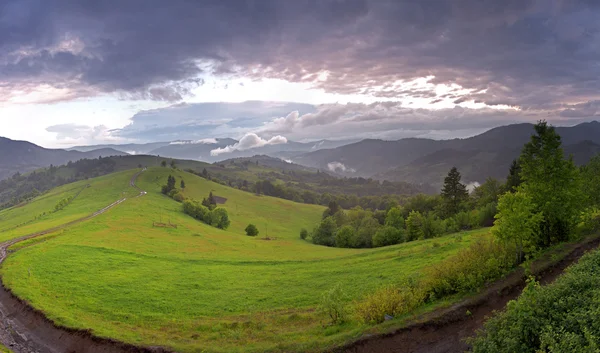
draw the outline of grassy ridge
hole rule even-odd
[[[315,224],[324,208],[263,196],[258,196],[217,184],[187,173],[163,168],[151,168],[140,176],[138,185],[149,193],[140,198],[131,198],[106,214],[65,230],[60,235],[21,249],[7,258],[2,270],[3,280],[18,295],[46,312],[51,319],[68,326],[92,329],[94,333],[138,344],[161,345],[185,352],[202,350],[227,351],[303,350],[342,341],[363,331],[366,327],[356,323],[326,329],[322,327],[322,317],[313,309],[318,305],[322,293],[340,282],[351,301],[385,284],[396,284],[466,247],[475,239],[487,235],[485,230],[377,249],[344,249],[315,246],[298,238],[299,228]],[[158,193],[169,172],[186,183],[185,196],[200,199],[211,192],[228,200],[222,207],[228,208],[232,224],[226,232],[197,221],[181,212],[181,205]],[[93,193],[84,192],[65,210],[65,218],[85,208],[75,203],[93,202],[90,197],[118,196],[127,187],[132,171],[91,180]],[[245,236],[243,230],[249,222],[256,224],[262,233],[256,238]],[[178,225],[177,229],[152,227],[152,221],[169,221]],[[63,194],[74,191],[72,184],[65,187]],[[270,240],[264,240],[267,224]],[[35,207],[37,201],[23,208]]]

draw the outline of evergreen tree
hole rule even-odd
[[[208,170],[207,172],[206,168],[203,168],[202,172],[202,176],[205,178],[208,178]]]
[[[183,179],[182,179],[180,183],[180,185],[181,189],[185,189],[185,183]]]
[[[441,194],[444,201],[445,211],[448,216],[452,216],[460,211],[464,202],[468,199],[468,193],[465,185],[460,182],[461,176],[456,167],[452,167],[448,174],[444,180],[444,185]]]
[[[546,247],[558,242],[567,240],[576,222],[582,205],[581,184],[579,171],[571,158],[565,160],[563,150],[561,146],[561,139],[553,127],[548,125],[545,121],[540,121],[535,127],[536,134],[532,136],[530,141],[525,145],[520,158],[522,183],[519,189],[525,192],[536,206],[534,213],[542,212],[543,217],[538,234],[538,247]]]
[[[506,190],[509,192],[513,192],[517,190],[517,187],[522,183],[520,175],[521,171],[521,167],[520,163],[518,159],[514,159],[512,163],[509,170],[509,174],[507,177],[506,186]]]

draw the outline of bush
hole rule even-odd
[[[595,208],[591,208],[583,212],[581,216],[581,220],[577,227],[577,233],[580,235],[586,235],[598,232],[600,231],[600,209]]]
[[[186,199],[185,198],[182,193],[176,193],[173,197],[174,200],[181,203],[182,202]]]
[[[253,224],[249,224],[245,229],[246,235],[251,236],[257,236],[259,233],[259,231],[257,227]]]
[[[215,208],[211,213],[211,222],[210,224],[215,227],[222,229],[226,229],[228,228],[230,224],[230,220],[229,220],[227,211],[223,208]]]
[[[400,288],[395,288],[391,286],[384,287],[367,296],[361,301],[355,302],[354,306],[354,310],[360,320],[365,323],[369,324],[382,323],[385,319],[385,315],[396,316],[404,314],[409,312],[417,307],[422,303],[424,298],[423,293],[418,286],[411,285],[407,285]]]
[[[347,319],[347,311],[346,306],[347,298],[340,285],[338,284],[332,288],[324,293],[321,299],[321,302],[319,306],[319,310],[326,315],[328,319],[330,324],[339,324],[345,322]]]
[[[193,200],[185,200],[183,203],[183,209],[185,213],[205,223],[218,228],[222,229],[226,229],[230,226],[230,221],[226,210],[222,208],[217,208],[211,211],[206,207],[197,201]]]
[[[385,226],[377,231],[373,237],[373,247],[379,247],[397,244],[403,242],[405,239],[405,235],[404,231],[396,228],[392,226]]]
[[[516,265],[515,252],[514,247],[506,245],[494,240],[482,240],[473,244],[469,247],[460,251],[455,255],[425,270],[425,275],[426,281],[425,286],[428,296],[432,298],[437,298],[458,293],[467,293],[479,288],[488,282],[498,279],[505,274]]]
[[[300,238],[303,240],[307,239],[308,235],[308,231],[304,228],[302,228],[300,232]]]
[[[506,310],[495,316],[485,323],[484,329],[470,342],[474,353],[545,352],[597,352],[600,333],[600,307],[597,302],[600,297],[600,282],[597,275],[600,271],[600,251],[596,251],[583,256],[578,263],[568,268],[565,274],[559,277],[554,283],[541,287],[535,282],[530,281],[518,300],[510,302]]]
[[[335,246],[335,235],[337,227],[336,223],[332,217],[325,217],[313,232],[312,236],[312,240],[314,244],[329,246]]]

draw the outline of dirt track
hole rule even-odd
[[[421,317],[413,324],[386,335],[371,336],[335,350],[335,352],[368,353],[373,352],[449,353],[462,352],[469,348],[462,340],[472,335],[494,311],[502,309],[508,301],[517,297],[524,286],[523,272],[517,271],[505,279],[495,284],[476,297],[448,308]],[[10,348],[16,353],[36,352],[41,353],[73,353],[77,352],[104,353],[141,352],[148,353],[169,352],[159,347],[138,347],[94,336],[91,331],[77,330],[57,326],[38,311],[17,297],[2,284],[0,288],[0,342]],[[541,266],[537,273],[542,283],[550,283],[568,266],[579,259],[586,251],[596,248],[600,242],[600,236],[582,244],[572,245],[568,250],[568,255],[556,264]],[[0,244],[0,263],[7,257],[7,248],[11,245],[24,240],[50,233],[87,220],[105,212],[125,201],[125,197],[90,215],[69,223],[40,232],[17,238]],[[146,194],[134,184],[139,172],[130,179],[130,185],[140,191],[139,197]],[[471,314],[467,316],[467,309]]]

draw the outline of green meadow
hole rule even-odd
[[[347,249],[318,246],[298,238],[300,229],[313,227],[320,218],[324,208],[265,196],[259,196],[224,186],[185,172],[168,168],[154,167],[142,173],[136,183],[149,194],[137,198],[138,191],[128,185],[136,169],[71,184],[52,190],[26,205],[0,212],[0,240],[16,237],[68,222],[93,212],[126,195],[129,199],[104,214],[50,235],[18,244],[1,268],[3,282],[19,296],[46,313],[49,318],[62,325],[91,330],[94,334],[140,345],[164,346],[180,352],[242,352],[319,350],[357,337],[370,327],[356,322],[328,328],[325,318],[316,309],[323,293],[339,283],[351,302],[384,285],[399,284],[430,266],[450,256],[479,238],[487,236],[487,229],[375,249]],[[184,214],[181,204],[159,193],[169,174],[185,181],[184,196],[201,200],[210,193],[228,200],[221,207],[227,208],[232,224],[226,231],[211,227]],[[61,199],[75,194],[83,189],[76,199],[61,211],[49,213]],[[261,233],[256,237],[247,237],[243,231],[249,223],[255,224]],[[177,228],[154,227],[153,222],[177,224]]]

